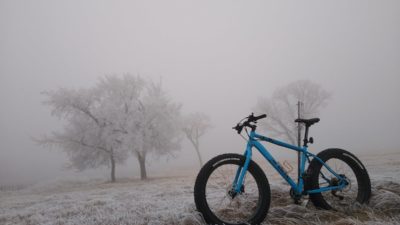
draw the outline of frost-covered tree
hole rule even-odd
[[[181,106],[171,101],[167,94],[163,89],[161,83],[157,83],[149,82],[138,101],[139,105],[136,117],[132,117],[127,124],[126,129],[127,133],[125,141],[126,145],[132,152],[139,162],[141,179],[147,179],[146,165],[146,161],[149,154],[152,154],[156,156],[172,155],[173,151],[180,149],[181,136],[180,131],[181,118],[180,111]]]
[[[111,166],[111,180],[115,182],[115,172],[116,164],[124,162],[131,151],[139,162],[142,180],[147,178],[145,162],[149,153],[159,156],[170,154],[175,150],[179,149],[180,140],[179,136],[180,128],[180,105],[172,102],[162,88],[161,83],[146,82],[138,76],[125,75],[121,77],[117,76],[108,76],[101,78],[97,84],[91,88],[75,90],[62,88],[56,91],[44,92],[48,99],[44,103],[52,107],[52,114],[66,120],[66,125],[62,132],[53,132],[51,136],[45,137],[37,141],[42,144],[60,145],[69,157],[72,167],[82,170],[88,168],[95,168],[101,166]]]
[[[186,116],[183,123],[183,130],[187,138],[193,146],[194,147],[198,157],[200,165],[202,167],[203,163],[200,151],[200,144],[199,142],[201,137],[212,127],[210,118],[205,114],[200,112],[195,112],[197,113],[193,113]]]
[[[267,113],[269,120],[260,121],[260,126],[275,136],[283,138],[293,144],[296,144],[297,130],[297,126],[294,121],[297,117],[297,105],[298,101],[302,102],[301,115],[305,119],[318,116],[321,109],[326,106],[331,95],[319,85],[307,80],[300,80],[291,83],[274,91],[272,96],[270,98],[264,97],[259,98],[254,110],[261,113]]]
[[[70,161],[70,167],[81,170],[103,166],[108,166],[111,171],[111,181],[115,182],[115,176],[116,164],[124,162],[128,156],[128,152],[123,146],[121,134],[119,127],[123,123],[126,118],[126,114],[122,113],[128,107],[137,104],[137,100],[145,84],[142,78],[126,75],[121,78],[114,76],[108,76],[100,79],[96,86],[91,88],[79,89],[71,89],[61,88],[55,91],[43,92],[47,98],[44,103],[52,108],[52,114],[66,121],[63,131],[54,132],[50,135],[37,140],[39,144],[46,145],[59,145],[67,154]]]
[[[118,151],[118,139],[111,131],[109,114],[104,111],[108,110],[104,106],[109,99],[105,90],[99,92],[98,88],[82,89],[75,90],[62,88],[56,91],[43,92],[47,97],[46,104],[52,107],[52,114],[65,120],[66,124],[63,130],[59,132],[55,132],[37,141],[41,144],[52,145],[58,145],[66,152],[70,160],[70,166],[79,170],[83,170],[89,168],[96,168],[100,166],[109,166],[111,169],[111,181],[115,181],[115,173],[116,163],[121,162],[125,159],[127,154],[122,151]]]

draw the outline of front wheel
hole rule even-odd
[[[310,199],[317,208],[341,210],[347,210],[355,203],[367,203],[371,194],[371,185],[369,176],[366,169],[358,158],[349,152],[341,149],[328,149],[319,153],[317,156],[335,172],[341,177],[339,179],[335,176],[316,158],[312,160],[308,168],[307,173],[309,177],[306,183],[306,190],[310,190],[328,187],[337,186],[339,185],[341,179],[344,180],[346,185],[342,189],[310,194]]]
[[[250,162],[240,193],[233,193],[233,184],[237,170],[243,168],[246,157],[236,154],[224,154],[215,157],[206,163],[200,171],[195,182],[194,196],[197,209],[202,213],[204,218],[208,224],[224,224],[228,225],[239,224],[260,224],[265,218],[269,208],[270,202],[270,189],[268,181],[264,173],[261,169],[255,162],[251,161]]]

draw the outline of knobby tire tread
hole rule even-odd
[[[350,168],[352,169],[356,176],[358,185],[359,186],[358,191],[357,201],[362,204],[364,203],[368,203],[371,195],[371,185],[369,176],[367,171],[364,166],[358,158],[351,153],[347,151],[340,149],[332,148],[334,149],[328,149],[321,152],[317,155],[321,160],[325,162],[333,158],[339,159],[347,163]],[[315,157],[311,162],[307,170],[307,173],[309,177],[305,185],[305,190],[310,190],[319,188],[319,175],[322,165]],[[326,201],[321,193],[310,194],[310,199],[314,206],[321,209],[333,209],[333,207]]]

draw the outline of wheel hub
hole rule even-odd
[[[234,189],[230,189],[232,190],[229,190],[227,194],[229,194],[227,195],[231,197],[231,199],[234,199],[237,195],[237,193]]]
[[[227,193],[229,197],[230,195],[231,199],[233,199],[238,195],[236,194],[240,194],[245,193],[245,185],[243,184],[240,189],[240,192],[239,193],[235,191],[235,190],[234,188],[230,189]]]

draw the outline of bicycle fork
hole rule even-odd
[[[233,189],[235,194],[243,192],[244,188],[243,187],[243,183],[252,157],[251,145],[248,143],[246,150],[244,154],[246,158],[243,167],[239,166],[236,173],[232,188]]]

